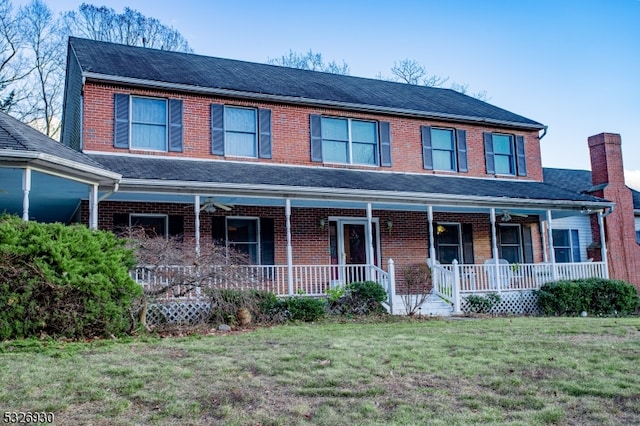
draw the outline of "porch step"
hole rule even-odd
[[[419,309],[417,313],[424,316],[448,316],[452,315],[453,309],[451,305],[443,300],[439,297],[431,294]],[[393,312],[394,315],[406,315],[407,313],[404,303],[403,303],[401,295],[394,295]]]

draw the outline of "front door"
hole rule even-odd
[[[337,259],[332,257],[332,263],[345,266],[344,268],[340,268],[342,272],[340,279],[348,282],[366,280],[366,268],[349,265],[357,265],[378,264],[377,229],[377,223],[372,221],[373,253],[373,259],[369,259],[369,240],[366,220],[362,220],[344,219],[331,223],[335,230],[331,232],[332,237],[336,239],[330,244],[337,249]]]

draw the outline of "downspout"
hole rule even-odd
[[[541,140],[546,136],[548,128],[546,125],[543,129],[543,131],[542,135],[539,136],[539,140]]]

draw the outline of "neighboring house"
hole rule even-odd
[[[437,295],[460,308],[459,292],[529,290],[553,278],[576,276],[607,276],[607,259],[588,262],[586,247],[594,242],[582,223],[587,216],[599,227],[615,204],[607,198],[544,182],[539,143],[547,128],[542,124],[452,90],[397,83],[71,38],[69,42],[62,135],[62,142],[121,177],[115,185],[102,185],[91,203],[83,196],[79,219],[105,230],[131,225],[143,225],[164,236],[179,235],[196,243],[217,240],[247,254],[266,274],[280,293],[291,293],[301,289],[310,294],[321,294],[330,286],[357,278],[386,277],[394,261],[398,291],[402,293],[402,268],[429,260],[434,269]],[[573,217],[581,226],[553,227]],[[507,281],[497,280],[508,271]],[[457,291],[450,284],[458,278]]]

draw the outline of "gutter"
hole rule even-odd
[[[389,114],[412,117],[471,123],[481,123],[530,130],[542,130],[547,128],[540,124],[531,124],[461,115],[441,113],[430,113],[418,110],[365,105],[361,104],[326,100],[322,100],[292,96],[267,94],[218,88],[201,87],[180,83],[172,83],[126,77],[114,76],[82,71],[83,79],[90,79],[99,83],[117,83],[139,87],[177,91],[199,94],[204,94],[272,102],[291,103],[300,105],[326,107],[359,111],[363,112]]]

